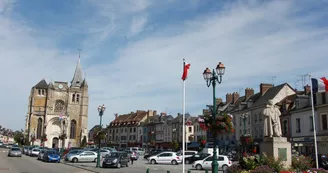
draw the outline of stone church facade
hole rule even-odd
[[[89,101],[88,90],[88,85],[86,80],[82,74],[82,69],[79,58],[73,78],[70,85],[66,82],[57,81],[48,83],[43,79],[33,87],[32,87],[29,99],[28,110],[26,117],[26,124],[25,129],[30,139],[34,138],[34,145],[41,145],[41,139],[46,133],[47,139],[44,143],[45,147],[53,148],[70,147],[79,147],[83,138],[88,138],[87,122],[88,124],[88,105]],[[59,138],[65,133],[66,139]]]

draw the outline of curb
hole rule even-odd
[[[61,162],[62,164],[77,168],[88,171],[95,173],[101,173],[101,172],[86,168],[79,166],[74,165],[72,164],[68,164],[64,162]]]

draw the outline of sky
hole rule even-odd
[[[276,85],[287,82],[293,87],[302,89],[301,76],[308,73],[317,78],[327,76],[328,34],[328,0],[311,1],[305,0],[275,1],[252,0],[248,1],[211,0],[69,0],[46,1],[42,0],[0,0],[0,76],[2,80],[0,87],[0,94],[3,98],[0,102],[0,117],[2,126],[13,129],[24,129],[25,119],[28,109],[28,99],[31,88],[44,78],[48,81],[71,81],[78,59],[79,49],[81,49],[81,62],[89,87],[89,115],[88,127],[90,128],[99,123],[97,108],[102,103],[107,107],[102,120],[106,125],[114,118],[114,113],[123,114],[138,110],[154,110],[174,115],[182,111],[182,96],[183,90],[181,77],[183,58],[191,65],[186,83],[186,112],[196,116],[202,113],[202,109],[212,102],[212,89],[207,87],[202,75],[206,67],[213,69],[220,61],[227,67],[221,84],[216,87],[216,96],[225,99],[226,93],[239,92],[244,96],[244,89],[249,87],[259,91],[259,83],[272,83]]]

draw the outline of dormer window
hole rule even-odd
[[[38,89],[38,95],[41,96],[45,96],[46,91],[44,90],[46,89]]]

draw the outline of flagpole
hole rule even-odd
[[[315,121],[316,119],[315,117],[314,102],[313,94],[316,94],[313,91],[312,81],[311,79],[311,75],[309,75],[310,84],[311,92],[311,99],[312,111],[312,115],[313,119],[312,117],[313,128],[314,142],[315,152],[316,166],[317,170],[319,168],[318,163],[318,157],[317,146],[316,131],[316,125]]]
[[[183,120],[182,123],[183,123],[182,127],[183,131],[182,130],[183,135],[181,136],[183,136],[182,143],[182,155],[183,161],[182,159],[183,167],[183,173],[185,173],[185,134],[186,136],[185,131],[185,80],[183,80],[183,96],[182,111]],[[185,67],[185,59],[183,59],[183,70]]]

